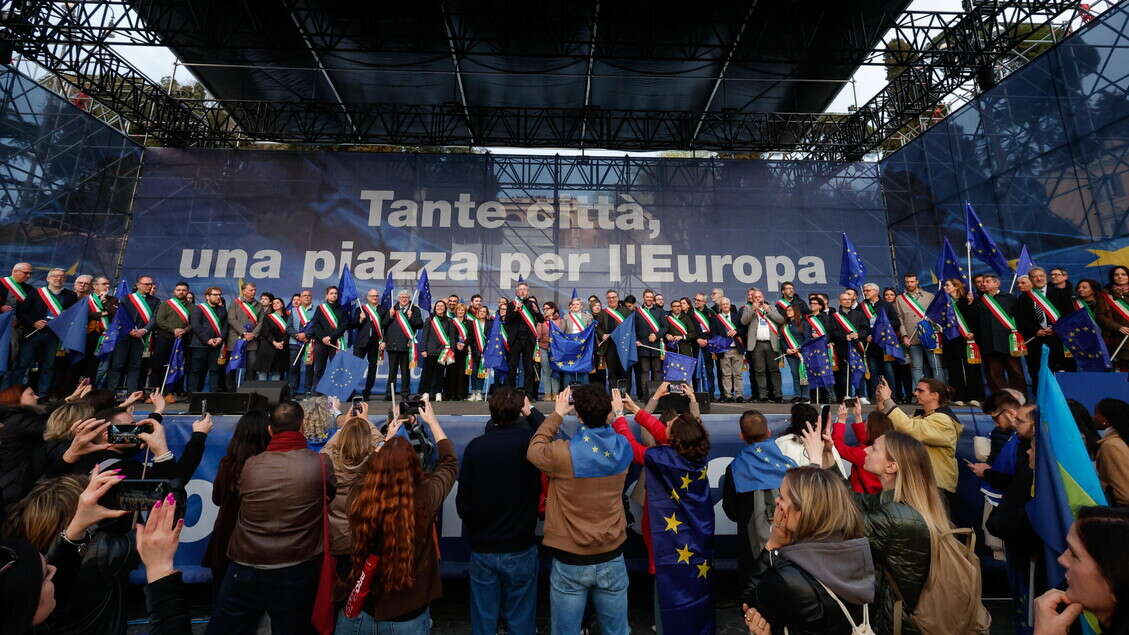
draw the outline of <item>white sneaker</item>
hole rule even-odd
[[[435,397],[435,401],[438,402],[442,402],[442,395],[441,393],[437,393]]]
[[[974,406],[972,407],[980,408],[982,403],[976,400],[971,400],[967,402],[969,406]]]
[[[863,397],[858,397],[859,404],[868,405],[871,403],[867,398]]]
[[[430,400],[430,396],[429,393],[425,392],[420,395],[421,400],[425,401]]]

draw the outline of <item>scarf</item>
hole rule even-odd
[[[273,434],[265,451],[275,451],[284,452],[307,448],[307,441],[303,434],[299,431],[284,431]]]

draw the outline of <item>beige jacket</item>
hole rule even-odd
[[[887,401],[885,407],[895,429],[910,435],[922,443],[926,448],[933,470],[937,486],[949,492],[955,492],[957,483],[957,462],[955,454],[957,442],[964,427],[948,414],[938,411],[922,416],[910,416],[894,405],[892,401]]]
[[[1120,506],[1129,505],[1129,446],[1116,430],[1110,429],[1099,443],[1096,458],[1096,468],[1103,488],[1110,496],[1109,504],[1113,506]]]

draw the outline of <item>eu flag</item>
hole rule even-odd
[[[433,305],[430,285],[428,275],[426,269],[422,269],[417,286],[417,303],[426,311],[430,313],[433,309]]]
[[[690,383],[696,364],[695,358],[674,352],[667,352],[663,361],[663,367],[664,381],[671,382],[675,382]]]
[[[706,463],[689,461],[668,445],[650,448],[644,455],[648,522],[655,568],[656,601],[665,633],[706,634],[715,633],[715,608],[712,593],[712,574],[714,570],[714,511]]]
[[[590,323],[582,332],[573,334],[566,334],[554,322],[550,321],[550,365],[558,371],[568,373],[587,373],[593,370],[593,361],[595,326],[595,322]]]
[[[183,377],[185,372],[185,357],[183,345],[183,337],[176,337],[172,346],[169,358],[167,375],[164,381],[165,385],[171,384]]]
[[[1024,276],[1028,275],[1030,270],[1036,267],[1035,263],[1031,259],[1026,245],[1024,244],[1019,255],[1015,271],[1017,276]]]
[[[246,368],[246,348],[247,340],[240,337],[235,343],[228,355],[227,371],[232,371]]]
[[[814,389],[826,387],[834,385],[834,377],[831,360],[828,356],[828,346],[827,335],[809,340],[801,346],[801,354],[807,370],[809,388]]]
[[[1001,277],[1007,276],[1012,271],[1003,253],[992,239],[976,214],[970,202],[965,201],[966,220],[966,239],[971,245],[973,255],[982,262],[988,265]]]
[[[861,354],[858,346],[848,342],[847,351],[847,361],[850,371],[850,375],[849,379],[850,385],[857,392],[858,385],[868,372],[866,362]]]
[[[632,365],[638,362],[638,351],[636,346],[635,329],[635,319],[636,313],[632,312],[611,333],[612,342],[616,348],[621,366],[624,371],[628,370]]]
[[[845,288],[860,290],[865,281],[866,273],[866,266],[846,233],[842,233],[842,257],[840,275],[840,285]]]
[[[632,454],[629,442],[609,425],[590,428],[581,424],[568,444],[574,477],[579,478],[599,478],[619,474],[628,469],[632,460]]]
[[[129,289],[124,279],[120,281],[116,294],[116,298],[119,302],[119,306],[100,346],[96,353],[101,359],[112,353],[119,339],[132,328],[128,318],[128,313],[121,307],[121,303],[125,302],[129,294]]]
[[[738,494],[758,490],[771,490],[779,487],[786,471],[796,466],[794,460],[785,456],[772,439],[747,445],[734,457],[730,468],[736,490]]]
[[[69,352],[68,357],[72,362],[82,358],[85,354],[86,344],[86,330],[89,312],[89,303],[84,299],[70,306],[54,319],[48,322],[47,327],[59,338],[61,347]]]
[[[872,332],[872,339],[873,343],[879,346],[885,354],[895,358],[905,364],[905,356],[898,337],[891,324],[888,316],[885,310],[879,309]]]
[[[348,265],[345,265],[341,273],[338,284],[339,303],[349,320],[353,320],[353,315],[356,308],[355,304],[359,296],[354,278]]]
[[[8,353],[11,349],[12,324],[14,319],[15,311],[14,310],[0,313],[0,373],[6,373],[9,369],[9,359],[10,355]]]
[[[1051,328],[1073,355],[1079,370],[1090,372],[1103,372],[1109,370],[1111,364],[1108,350],[1097,326],[1087,310],[1078,309],[1060,318]]]
[[[502,326],[502,319],[494,319],[487,339],[487,343],[483,357],[485,367],[501,372],[508,372],[509,368],[507,358],[507,352],[501,332]]]
[[[385,286],[380,298],[379,307],[385,310],[391,309],[393,302],[394,286],[391,273],[388,273]]]
[[[957,255],[947,237],[943,240],[943,246],[936,265],[934,271],[939,281],[939,285],[943,285],[943,282],[948,279],[957,279],[962,281],[966,289],[969,288],[969,279],[961,266]]]
[[[943,292],[938,292],[926,310],[926,318],[936,324],[941,330],[945,341],[950,340],[961,336],[956,315],[950,300],[951,296]]]
[[[358,357],[348,350],[338,351],[327,364],[324,374],[315,387],[315,391],[324,395],[335,396],[342,402],[348,400],[353,393],[358,381],[365,375],[368,363],[365,359]]]
[[[733,346],[734,342],[733,338],[722,335],[709,337],[707,341],[707,352],[715,354],[724,354],[727,350]]]
[[[1107,504],[1098,476],[1060,386],[1048,366],[1050,347],[1043,347],[1038,382],[1037,400],[1038,426],[1036,440],[1034,490],[1033,498],[1026,504],[1027,515],[1034,529],[1045,545],[1045,563],[1048,582],[1052,587],[1063,580],[1064,572],[1056,559],[1066,548],[1066,537],[1079,507]]]

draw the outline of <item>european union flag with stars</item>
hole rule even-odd
[[[561,372],[572,373],[587,373],[593,371],[593,361],[595,326],[595,320],[579,333],[566,334],[554,322],[550,321],[550,364],[552,368]]]
[[[574,436],[569,441],[569,446],[574,478],[600,478],[619,474],[625,472],[631,464],[632,454],[629,442],[609,425],[593,428],[581,425]]]
[[[1110,369],[1110,358],[1108,350],[1096,324],[1087,310],[1081,309],[1065,315],[1052,325],[1052,329],[1073,355],[1079,370],[1087,372],[1102,372]]]
[[[842,233],[842,244],[843,248],[840,275],[840,284],[845,288],[860,290],[865,281],[867,271],[866,266],[847,234]]]
[[[939,285],[943,285],[943,282],[948,279],[957,279],[962,281],[967,290],[969,287],[969,281],[967,276],[960,264],[959,258],[947,237],[943,240],[943,246],[934,271],[938,279]]]
[[[508,352],[501,332],[502,326],[502,319],[494,319],[492,323],[490,331],[487,338],[487,343],[483,358],[485,367],[500,372],[508,372],[509,368],[507,358]]]
[[[934,322],[941,330],[945,340],[953,339],[961,336],[956,315],[948,294],[941,292],[934,296],[926,311],[926,318]]]
[[[315,387],[315,391],[324,395],[337,397],[340,401],[345,402],[351,397],[358,382],[364,375],[367,370],[367,360],[358,357],[348,350],[338,351],[327,364],[324,374]]]
[[[739,494],[754,491],[775,489],[779,487],[787,470],[796,466],[795,462],[783,454],[773,439],[746,445],[734,458],[730,467],[735,489]]]
[[[965,201],[966,219],[966,239],[971,245],[972,253],[978,260],[990,266],[997,275],[1004,277],[1010,275],[1012,271],[1007,259],[982,224],[970,202]]]
[[[691,462],[669,446],[658,446],[649,449],[644,456],[648,520],[654,560],[657,605],[660,611],[664,632],[671,633],[708,635],[715,633],[715,609],[711,586],[714,566],[714,511],[706,462]]]
[[[879,310],[872,331],[872,337],[874,344],[880,346],[885,354],[905,363],[905,355],[900,341],[889,320],[889,317],[885,310]]]
[[[697,363],[695,358],[674,352],[667,352],[663,364],[664,381],[679,383],[677,382],[687,383],[691,382],[692,376]]]
[[[827,352],[828,346],[827,335],[809,340],[801,346],[801,354],[807,369],[809,388],[813,389],[834,386],[834,375],[832,369],[832,364]]]
[[[169,358],[167,375],[165,379],[165,385],[171,384],[177,381],[185,375],[185,353],[183,345],[183,337],[177,337],[174,341]]]

